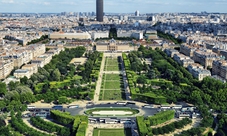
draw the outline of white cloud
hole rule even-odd
[[[14,0],[3,0],[0,2],[5,3],[12,3],[10,4],[15,3]]]

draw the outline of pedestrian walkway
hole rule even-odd
[[[94,103],[98,102],[99,100],[99,98],[101,86],[103,74],[105,63],[105,59],[106,59],[105,55],[103,55],[102,62],[101,63],[99,75],[98,80],[96,86],[96,88],[94,96]]]
[[[37,128],[32,125],[31,126],[30,119],[23,119],[23,121],[27,126],[36,130],[43,133],[50,134],[48,132],[44,131],[41,130]]]

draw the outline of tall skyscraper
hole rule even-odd
[[[138,10],[135,12],[135,16],[139,16],[140,15]]]
[[[103,18],[104,14],[103,9],[103,0],[96,0],[96,17],[97,21],[102,22],[103,22]]]

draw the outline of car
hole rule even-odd
[[[79,105],[69,105],[68,108],[79,108]]]
[[[142,107],[147,108],[154,108],[154,106],[152,105],[145,105]]]
[[[57,106],[53,106],[52,109],[58,110],[62,110],[63,108],[63,106],[61,105],[55,105]]]

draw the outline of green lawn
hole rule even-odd
[[[102,100],[123,100],[123,99],[122,96],[123,98],[122,94],[125,93],[120,90],[102,90],[103,94],[102,95]]]
[[[107,58],[106,63],[107,66],[118,66],[118,62],[117,58]]]
[[[121,89],[121,86],[120,81],[105,81],[104,84],[104,89]]]
[[[93,136],[131,136],[132,134],[131,135],[131,130],[129,129],[94,129],[93,134]]]
[[[120,80],[120,75],[116,74],[105,74],[105,80]]]
[[[116,66],[107,66],[105,67],[105,71],[119,71],[119,69],[118,65]]]

